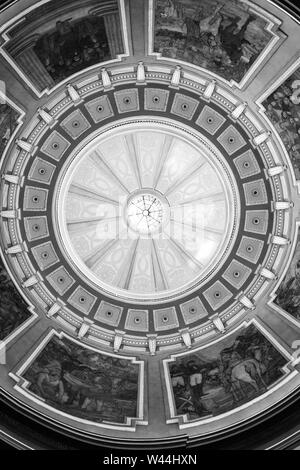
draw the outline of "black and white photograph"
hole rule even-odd
[[[0,452],[14,452],[16,465],[48,464],[99,468],[185,465],[203,467],[203,451],[214,451],[300,450],[300,15],[295,0],[5,0],[0,3]]]

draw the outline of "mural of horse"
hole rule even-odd
[[[251,385],[258,394],[261,384],[263,388],[267,388],[267,387],[262,377],[260,366],[258,362],[254,359],[246,359],[239,362],[232,367],[231,374],[231,379],[234,384],[239,386],[241,382]]]
[[[255,325],[251,324],[245,328],[237,331],[222,342],[218,342],[191,354],[183,355],[177,358],[176,362],[171,365],[170,372],[177,413],[186,413],[189,420],[205,417],[209,414],[215,416],[233,409],[252,400],[266,392],[271,386],[285,375],[283,368],[286,363],[286,359]],[[201,375],[201,383],[197,384],[197,388],[190,385],[195,383],[190,380],[195,374]]]

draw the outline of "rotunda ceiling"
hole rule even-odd
[[[211,5],[205,0],[167,0],[140,2],[135,0],[67,2],[27,1],[25,10],[18,3],[2,11],[0,18],[1,34],[0,61],[3,68],[0,113],[1,160],[0,213],[1,288],[0,327],[1,348],[0,385],[2,395],[45,424],[91,440],[107,439],[119,445],[130,440],[151,445],[157,439],[171,438],[174,445],[184,438],[201,442],[257,420],[299,390],[299,298],[298,274],[299,164],[299,48],[292,30],[298,31],[298,21],[269,1],[242,2],[237,0]]]
[[[236,209],[229,179],[215,155],[209,151],[209,143],[204,144],[194,136],[157,121],[142,122],[140,118],[136,123],[122,124],[113,131],[109,128],[98,138],[92,140],[90,147],[85,146],[72,164],[67,160],[66,165],[67,171],[59,186],[58,215],[64,214],[60,224],[61,235],[71,259],[78,258],[75,265],[105,291],[109,291],[113,296],[129,298],[133,302],[149,303],[154,300],[173,297],[198,283],[221,255],[231,235]]]

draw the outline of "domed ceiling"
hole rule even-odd
[[[148,0],[21,1],[3,9],[0,18],[0,125],[1,175],[0,198],[0,354],[0,388],[2,396],[19,410],[49,427],[87,442],[137,446],[203,443],[251,424],[277,409],[299,390],[300,306],[299,268],[300,82],[299,22],[271,1]]]

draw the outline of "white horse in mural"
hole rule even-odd
[[[232,367],[231,373],[231,377],[232,385],[237,385],[240,389],[240,382],[246,383],[250,385],[254,388],[257,393],[260,389],[258,382],[259,380],[265,389],[267,387],[262,377],[260,365],[255,359],[246,359],[239,362]]]

